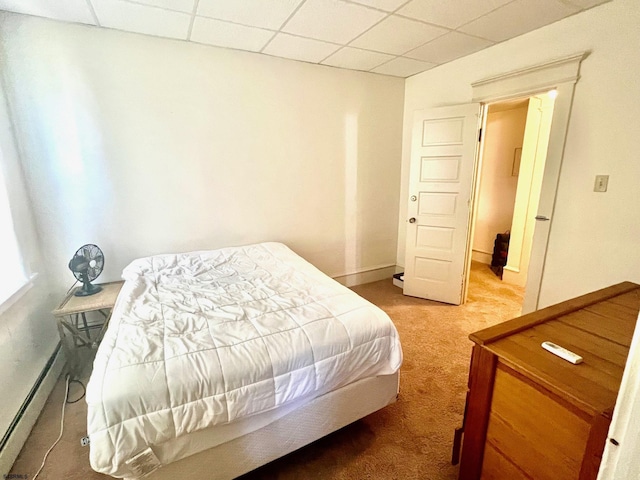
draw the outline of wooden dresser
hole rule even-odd
[[[469,379],[469,389],[465,411],[464,431],[459,479],[488,479],[583,480],[596,478],[632,337],[640,309],[640,285],[625,282],[512,320],[472,334],[470,338],[474,343]],[[551,341],[582,356],[583,363],[574,365],[540,348],[543,341]]]

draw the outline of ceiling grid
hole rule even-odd
[[[56,2],[49,0],[0,0],[0,10],[9,11],[59,20],[254,52],[306,62],[401,77],[407,77],[470,54],[611,0],[307,0],[67,0]]]

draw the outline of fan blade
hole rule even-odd
[[[96,279],[98,275],[98,274],[95,268],[93,267],[89,267],[89,268],[87,271],[87,277],[89,281],[90,282]]]

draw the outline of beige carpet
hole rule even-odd
[[[469,333],[518,315],[523,293],[521,289],[501,283],[485,265],[473,263],[468,303],[458,307],[403,296],[400,290],[388,280],[355,287],[356,292],[376,304],[389,314],[399,330],[404,352],[404,362],[401,372],[401,392],[398,402],[302,449],[242,477],[243,480],[270,479],[399,479],[444,480],[457,478],[457,468],[450,465],[453,430],[461,424],[471,347],[471,343],[467,338]],[[110,478],[91,471],[88,462],[88,447],[80,447],[80,438],[86,434],[86,405],[84,401],[67,405],[64,436],[50,455],[40,479],[90,480]],[[61,403],[64,397],[64,380],[60,379],[11,472],[31,479],[40,465],[43,455],[58,435]],[[78,387],[72,387],[71,399],[78,393]],[[191,478],[186,471],[184,478]]]

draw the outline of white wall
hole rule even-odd
[[[481,253],[488,254],[490,264],[490,256],[493,251],[496,234],[503,233],[511,228],[518,181],[518,176],[513,176],[514,150],[522,147],[527,113],[527,105],[521,107],[495,111],[490,107],[487,117],[482,160],[482,166],[473,242],[473,250]]]
[[[176,41],[4,13],[0,19],[6,58],[8,91],[24,156],[26,177],[34,198],[35,210],[45,243],[44,250],[60,289],[74,280],[65,266],[76,248],[89,241],[98,244],[105,252],[106,266],[101,281],[117,279],[123,267],[134,258],[156,253],[205,249],[270,240],[284,242],[332,277],[395,263],[404,83],[402,79],[332,68]]]
[[[575,94],[549,241],[548,254],[540,294],[540,307],[548,305],[625,280],[640,282],[640,252],[637,247],[640,236],[640,162],[637,157],[640,149],[640,59],[637,53],[640,42],[640,0],[615,0],[609,3],[410,78],[406,82],[405,98],[401,200],[397,263],[404,264],[404,254],[407,186],[409,166],[411,121],[415,109],[471,102],[471,82],[587,50],[592,52],[582,63],[580,79],[576,85]],[[610,174],[608,193],[593,193],[594,177],[598,174]]]
[[[4,304],[0,313],[0,383],[2,390],[0,396],[0,438],[4,435],[58,343],[58,336],[54,320],[49,313],[55,305],[54,300],[49,294],[47,275],[41,259],[38,235],[24,181],[9,119],[3,90],[0,83],[0,166],[6,181],[16,233],[28,274],[37,274],[31,287],[8,308]],[[9,473],[3,469],[11,465],[3,465],[4,458],[0,455],[0,475]]]

